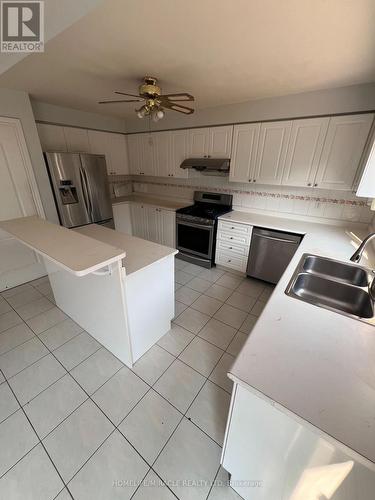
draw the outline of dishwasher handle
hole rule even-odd
[[[270,236],[269,236],[262,234],[257,234],[256,236],[260,238],[277,241],[277,242],[281,242],[291,244],[298,245],[299,243],[299,242],[294,240],[281,238]]]

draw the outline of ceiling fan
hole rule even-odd
[[[151,117],[154,121],[158,121],[164,117],[164,109],[169,109],[188,115],[193,113],[194,109],[178,103],[185,102],[194,101],[194,97],[188,93],[162,94],[161,89],[157,84],[157,80],[155,77],[145,76],[143,82],[138,88],[139,95],[117,91],[113,92],[116,94],[133,97],[136,99],[108,99],[99,101],[99,104],[119,103],[140,102],[145,102],[140,108],[135,110],[139,118],[143,118],[147,116]]]

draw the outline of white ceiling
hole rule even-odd
[[[375,0],[109,0],[105,0],[94,10],[46,44],[46,53],[28,56],[0,76],[0,86],[28,91],[34,99],[84,110],[120,116],[134,113],[134,104],[107,105],[103,106],[96,104],[97,99],[110,96],[113,90],[135,91],[140,80],[146,73],[159,77],[164,92],[188,91],[196,97],[196,108],[203,108],[267,97],[375,81]]]

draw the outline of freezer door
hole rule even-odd
[[[101,155],[80,154],[82,171],[84,180],[84,191],[88,201],[92,222],[96,223],[102,221],[108,220],[113,218],[112,206],[110,196],[105,157]]]
[[[69,228],[87,224],[91,222],[91,218],[89,208],[84,195],[82,180],[81,162],[79,154],[69,153],[45,153],[45,157],[52,187],[61,224]]]

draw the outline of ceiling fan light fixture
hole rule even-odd
[[[137,116],[141,119],[148,115],[150,110],[149,109],[146,105],[143,105],[142,107],[137,110],[136,109]]]

